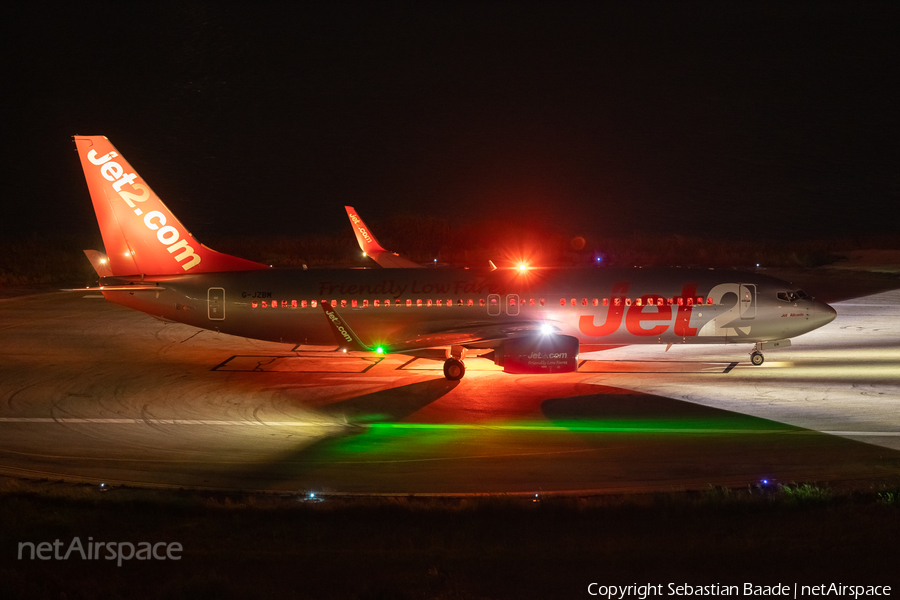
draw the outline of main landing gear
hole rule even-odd
[[[465,365],[463,361],[467,350],[461,346],[452,346],[447,352],[447,357],[443,367],[443,371],[446,379],[452,381],[458,381],[465,375]]]

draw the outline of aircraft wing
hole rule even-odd
[[[419,334],[403,340],[385,340],[374,347],[364,344],[350,326],[329,303],[323,301],[321,304],[336,339],[342,348],[358,351],[374,351],[385,354],[400,353],[428,348],[453,345],[461,345],[482,348],[491,348],[501,341],[545,331],[546,324],[538,321],[501,324],[493,323],[476,323],[468,326]]]
[[[385,249],[380,245],[371,232],[352,206],[344,206],[353,227],[354,233],[357,239],[359,246],[366,255],[371,257],[376,263],[385,268],[422,268],[422,266]]]

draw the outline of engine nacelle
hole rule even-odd
[[[578,339],[571,336],[551,334],[539,334],[527,337],[512,339],[504,342],[494,350],[493,357],[495,364],[503,367],[504,372],[518,374],[539,374],[575,372],[577,368],[577,358],[579,347]]]

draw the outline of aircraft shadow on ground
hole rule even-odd
[[[656,446],[659,450],[651,460],[666,461],[674,465],[703,464],[724,472],[735,464],[757,464],[762,473],[790,472],[817,479],[853,479],[859,477],[887,476],[896,477],[900,472],[900,452],[767,419],[679,400],[606,386],[596,386],[598,393],[544,400],[541,409],[548,420],[579,435],[590,436],[614,435],[633,440],[648,449]]]
[[[643,423],[646,427],[705,429],[753,428],[770,431],[778,430],[799,432],[800,428],[769,420],[665,397],[608,386],[597,385],[593,394],[547,399],[541,405],[542,412],[549,421],[556,423],[596,423],[599,427],[606,423],[611,427],[632,425],[639,428]]]
[[[322,464],[332,462],[336,456],[344,453],[342,448],[353,444],[353,439],[368,433],[371,424],[399,422],[439,399],[459,385],[460,381],[451,381],[441,378],[381,390],[318,407],[317,412],[336,421],[346,421],[346,427],[335,428],[334,433],[312,443],[278,455],[269,460],[250,467],[241,467],[246,472],[234,474],[239,478],[245,477],[249,480],[303,479],[306,472],[320,468]]]
[[[350,424],[364,424],[376,422],[395,422],[403,420],[453,390],[460,382],[441,378],[387,389],[332,403],[319,409],[324,414],[332,417],[343,418]]]

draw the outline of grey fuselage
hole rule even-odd
[[[365,344],[374,345],[415,338],[442,331],[542,323],[550,324],[559,333],[576,337],[583,346],[647,343],[752,343],[792,338],[818,328],[834,319],[835,311],[825,303],[792,294],[789,302],[777,294],[796,290],[791,284],[761,274],[724,270],[702,270],[669,268],[597,269],[561,268],[485,271],[425,268],[421,269],[268,270],[145,277],[106,277],[100,285],[121,285],[129,282],[160,285],[161,291],[103,291],[108,300],[168,320],[249,338],[300,344],[335,344],[334,336],[319,305],[323,300],[332,303]]]

